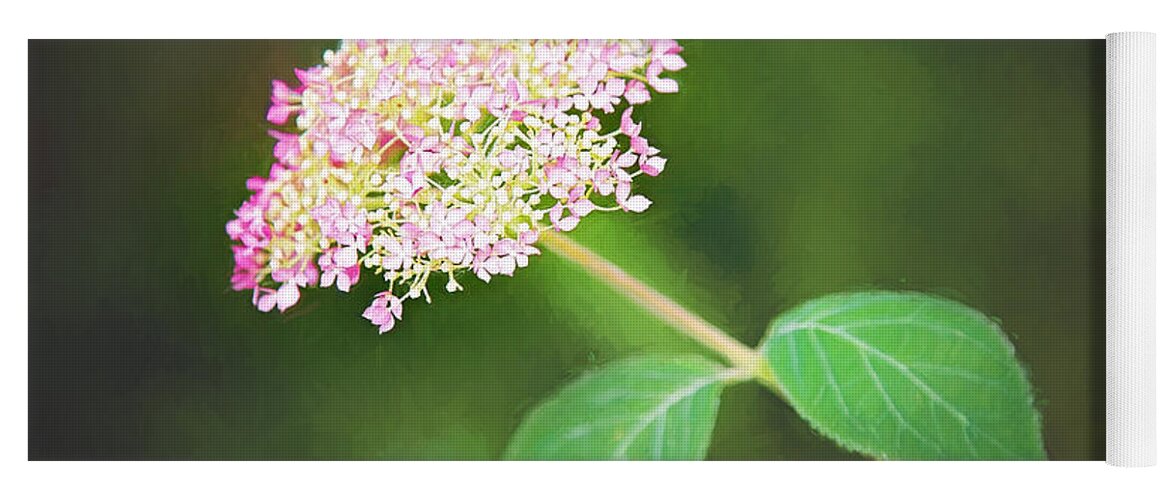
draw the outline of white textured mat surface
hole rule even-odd
[[[1107,263],[1107,463],[1119,466],[1151,466],[1156,461],[1154,284],[1155,202],[1155,34],[1126,32],[1107,35]]]

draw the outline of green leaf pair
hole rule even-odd
[[[670,357],[644,356],[622,361],[594,371],[573,382],[531,412],[517,430],[504,456],[510,460],[703,460],[716,421],[722,388],[754,377],[774,389],[819,432],[845,448],[879,459],[922,460],[1038,460],[1046,458],[1031,387],[1011,344],[996,323],[984,315],[957,302],[917,293],[879,291],[832,295],[812,300],[780,316],[771,326],[759,349],[767,368],[755,374],[695,356]]]

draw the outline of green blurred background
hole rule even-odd
[[[30,459],[496,459],[527,409],[584,370],[638,352],[700,350],[554,254],[541,256],[513,278],[469,281],[465,292],[407,304],[404,322],[382,337],[360,314],[382,281],[367,275],[351,294],[312,289],[288,314],[263,314],[227,285],[233,262],[223,226],[246,195],[244,179],[267,172],[272,152],[264,120],[271,78],[293,80],[292,68],[313,66],[334,42],[222,42],[30,41],[29,46],[30,215],[29,450]],[[1046,445],[1052,459],[1104,459],[1104,41],[682,41],[689,67],[678,74],[682,93],[658,97],[638,111],[646,135],[670,160],[663,176],[638,180],[655,205],[644,214],[594,214],[571,234],[748,343],[755,343],[776,313],[824,293],[875,288],[922,290],[956,298],[1000,319],[1032,374],[1043,414]],[[762,388],[742,384],[725,395],[709,459],[858,459],[815,434],[790,408]]]

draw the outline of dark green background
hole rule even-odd
[[[34,459],[496,459],[527,408],[585,369],[638,352],[699,350],[556,255],[541,256],[514,278],[467,282],[467,292],[407,304],[405,321],[384,337],[359,315],[381,282],[368,274],[352,293],[312,289],[285,315],[257,313],[248,294],[228,290],[231,256],[223,226],[246,195],[245,178],[267,172],[272,147],[263,121],[271,78],[292,79],[292,68],[314,65],[334,42],[29,42],[30,219],[29,454]],[[670,160],[663,176],[638,180],[655,205],[645,214],[597,214],[572,234],[750,344],[778,312],[823,293],[874,288],[915,289],[957,298],[1001,320],[1033,376],[1043,413],[1046,444],[1052,459],[1102,460],[1104,448],[1104,43],[1097,41],[684,41],[688,68],[678,75],[682,93],[657,97],[637,113],[646,135]],[[795,413],[764,389],[745,384],[727,392],[709,454],[710,459],[858,459],[816,435]]]

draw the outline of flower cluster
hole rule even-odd
[[[364,266],[388,281],[388,290],[377,295],[363,315],[386,333],[401,317],[404,298],[430,297],[427,285],[432,276],[447,275],[446,291],[460,291],[459,277],[470,273],[485,281],[526,266],[542,230],[570,231],[591,211],[644,211],[652,202],[632,191],[632,180],[640,175],[658,176],[667,161],[640,135],[642,126],[631,118],[635,106],[651,100],[651,92],[676,93],[678,84],[663,74],[686,66],[675,41],[347,41],[324,55],[325,64],[296,72],[297,86],[274,80],[268,121],[291,131],[273,130],[275,162],[266,176],[247,180],[251,194],[225,228],[234,243],[235,268],[231,281],[234,290],[253,290],[253,302],[261,311],[286,310],[299,300],[301,287],[318,286],[348,291],[359,279]],[[603,131],[603,117],[617,117],[616,129]]]

